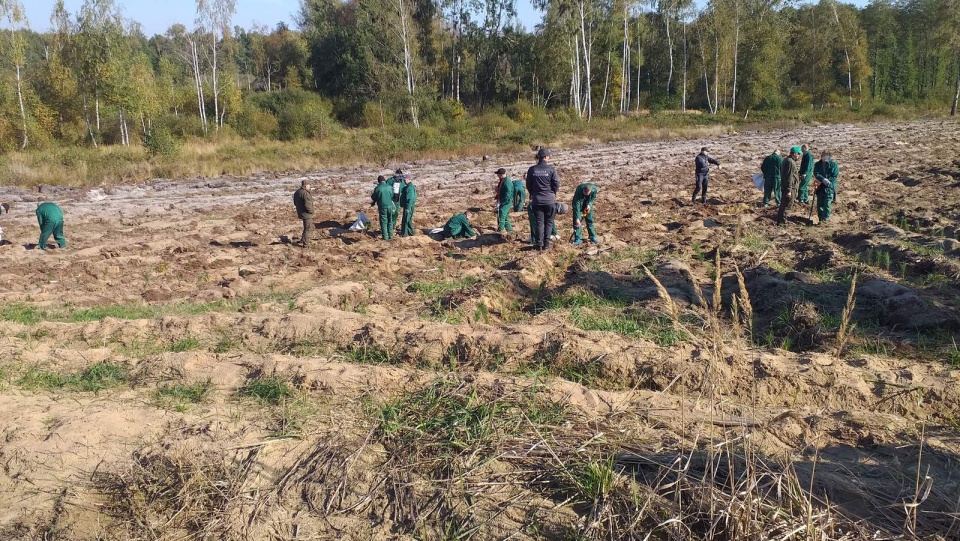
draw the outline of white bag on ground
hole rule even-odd
[[[440,228],[435,228],[430,231],[431,234],[438,234],[443,233],[444,229],[443,227],[438,227]]]
[[[366,230],[370,225],[370,221],[364,212],[360,212],[357,220],[350,226],[349,230],[356,232]]]
[[[753,183],[758,190],[763,191],[764,187],[764,176],[761,172],[753,175],[752,179]]]

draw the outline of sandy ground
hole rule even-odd
[[[371,429],[365,401],[401,396],[437,377],[467,376],[480,385],[530,386],[529,363],[581,359],[600,365],[600,376],[583,384],[552,376],[545,387],[548,395],[573,407],[584,423],[600,423],[623,435],[609,443],[611,449],[670,449],[677,442],[693,443],[690,427],[717,415],[757,429],[763,453],[794,459],[803,473],[818,461],[817,492],[867,528],[895,535],[910,516],[902,504],[915,498],[918,467],[931,484],[917,535],[950,538],[960,535],[956,462],[960,457],[960,352],[949,344],[960,331],[960,122],[937,120],[738,133],[706,139],[596,145],[553,153],[567,201],[580,181],[597,183],[599,246],[560,245],[544,256],[526,250],[526,213],[512,214],[518,239],[496,235],[493,193],[498,166],[518,177],[533,161],[525,154],[392,165],[388,168],[340,167],[302,173],[279,172],[240,178],[164,180],[93,190],[43,186],[36,192],[0,187],[0,200],[13,203],[12,213],[1,218],[0,285],[4,304],[61,314],[26,323],[8,314],[0,332],[0,537],[32,539],[149,538],[148,531],[165,538],[433,538],[401,521],[392,501],[332,514],[318,511],[305,496],[282,491],[296,467],[336,440],[365,441]],[[238,463],[252,469],[238,502],[219,509],[233,521],[185,525],[171,512],[144,526],[123,509],[101,476],[144,471],[144,456],[233,456],[257,449]],[[808,224],[808,207],[796,206],[787,227],[778,228],[749,179],[772,149],[801,144],[832,151],[842,170],[835,217],[828,224]],[[581,290],[620,302],[637,314],[665,314],[657,287],[643,271],[646,264],[683,312],[697,312],[697,282],[707,299],[714,298],[716,252],[720,253],[722,331],[691,322],[696,331],[676,344],[623,332],[587,330],[562,310],[544,309],[540,300]],[[419,191],[415,226],[427,231],[467,208],[479,208],[480,239],[445,243],[424,234],[383,243],[375,235],[344,230],[368,204],[374,178],[400,165],[413,175]],[[314,403],[308,425],[293,438],[262,444],[278,432],[271,412],[236,396],[239,388],[261,372],[291,377]],[[560,502],[512,495],[496,496],[509,511],[472,533],[479,538],[553,538],[530,530],[531,510],[541,510],[550,524],[577,524],[578,514]],[[23,373],[32,367],[73,373],[100,361],[123,363],[133,373],[130,383],[96,393],[24,386]],[[36,251],[35,201],[56,200],[64,209],[69,250]],[[313,245],[303,250],[288,243],[300,234],[290,197],[302,178],[314,181],[319,209]],[[755,315],[755,340],[744,348],[718,337],[733,332],[732,299],[739,289],[733,263],[741,268]],[[156,388],[169,381],[211,381],[213,397],[182,412],[157,402]],[[694,155],[707,144],[723,166],[712,174],[708,205],[690,204]],[[859,272],[853,317],[859,329],[839,357],[836,332],[854,271]],[[65,315],[108,305],[154,307],[144,317],[77,317]],[[387,364],[366,364],[345,353],[361,345],[392,352]],[[355,444],[358,469],[377,470],[377,453]],[[424,284],[461,283],[430,299]],[[570,236],[569,215],[557,223],[562,237]]]

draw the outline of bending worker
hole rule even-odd
[[[781,168],[781,201],[777,218],[777,225],[785,225],[787,213],[792,205],[794,194],[797,191],[799,182],[799,169],[797,161],[801,154],[801,149],[798,147],[792,147],[787,158],[783,160]]]
[[[497,211],[497,232],[500,233],[504,231],[509,232],[513,231],[512,225],[510,219],[510,212],[514,204],[514,181],[507,176],[507,172],[504,168],[500,168],[495,172],[498,179],[498,183],[496,191]]]
[[[710,148],[705,146],[701,148],[701,152],[697,156],[695,160],[695,165],[696,183],[692,198],[692,202],[696,202],[697,195],[702,191],[701,203],[706,203],[708,185],[709,181],[709,165],[712,164],[720,168],[720,162],[709,155]]]
[[[573,244],[582,244],[582,238],[583,222],[585,222],[590,242],[595,243],[599,243],[594,226],[594,205],[598,192],[597,185],[590,183],[582,183],[577,187],[572,201],[574,236]]]
[[[382,174],[377,178],[377,184],[371,196],[372,203],[371,207],[376,205],[378,209],[379,222],[381,229],[381,235],[383,240],[389,240],[393,238],[396,226],[396,207],[393,200],[393,190],[392,186]]]
[[[64,219],[62,209],[56,204],[52,202],[44,202],[39,204],[36,210],[36,214],[40,229],[38,248],[45,251],[47,247],[47,242],[52,234],[60,249],[65,249],[67,245],[63,232]]]
[[[780,204],[781,174],[782,159],[779,149],[775,149],[773,153],[766,157],[761,164],[761,169],[764,179],[763,199],[760,207],[765,207],[770,204],[771,194],[775,199],[778,206]]]
[[[417,191],[409,175],[404,175],[404,185],[401,190],[399,203],[403,210],[403,212],[400,237],[405,237],[414,236],[413,218],[417,196]]]
[[[820,160],[814,166],[813,174],[817,181],[816,193],[818,218],[820,222],[827,220],[831,217],[832,209],[832,203],[835,197],[835,189],[839,174],[839,167],[837,163],[833,161],[830,152],[824,150]]]
[[[469,211],[453,216],[443,227],[443,234],[445,238],[457,239],[464,238],[470,238],[478,235],[471,227],[468,220],[474,216],[473,212]]]

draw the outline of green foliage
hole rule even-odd
[[[277,120],[277,131],[275,135],[279,140],[290,141],[304,139],[323,139],[339,131],[341,127],[332,119],[332,104],[313,93],[300,89],[286,89],[255,95],[253,102],[258,108],[270,112]],[[249,133],[251,126],[245,125],[243,129]]]
[[[147,133],[144,144],[150,154],[154,156],[174,156],[179,153],[181,146],[180,142],[171,134],[169,130],[163,127],[157,127]]]

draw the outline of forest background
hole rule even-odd
[[[520,150],[535,144],[567,145],[622,139],[711,134],[755,125],[772,126],[955,114],[960,93],[960,0],[878,0],[862,7],[826,0],[811,4],[769,0],[649,0],[533,0],[541,21],[519,20],[516,0],[302,0],[293,25],[239,27],[234,24],[237,0],[197,0],[194,20],[149,37],[113,0],[87,0],[73,13],[58,0],[47,21],[29,21],[17,0],[0,0],[0,182],[22,185],[56,183],[84,185],[140,180],[157,176],[206,176],[281,169],[307,169],[331,163],[363,163]]]

